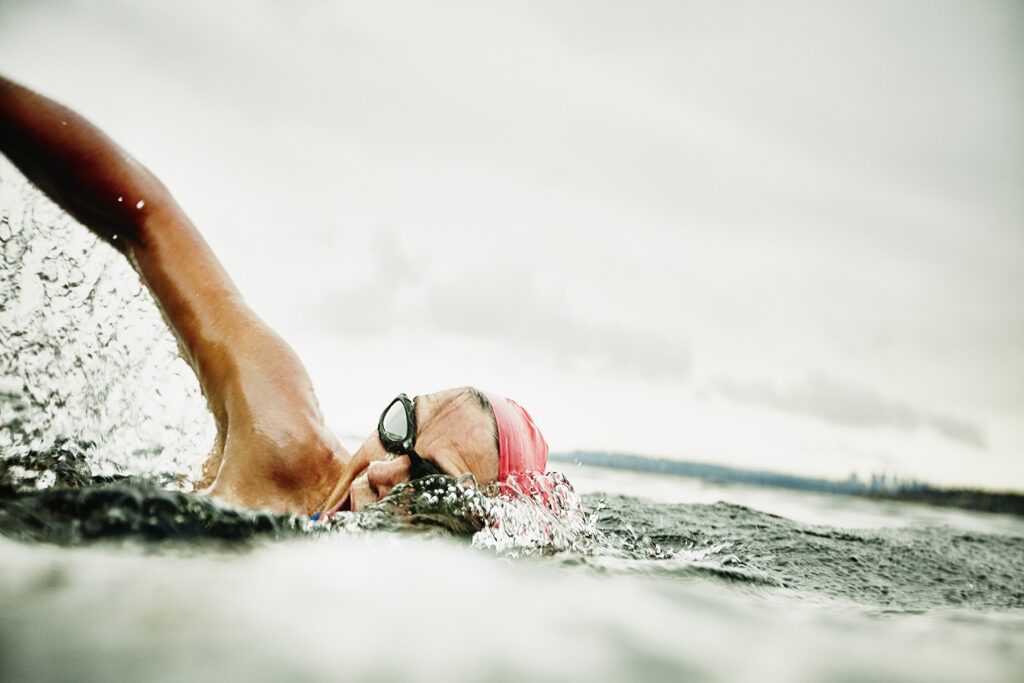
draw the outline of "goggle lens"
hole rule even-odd
[[[388,438],[398,442],[403,442],[409,437],[409,425],[404,407],[401,402],[396,400],[387,410],[382,421],[383,429]]]

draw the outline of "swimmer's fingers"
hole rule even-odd
[[[364,455],[357,454],[347,465],[338,482],[317,511],[321,517],[329,517],[339,510],[348,498],[352,483],[356,477],[369,466],[369,459]]]
[[[320,518],[328,518],[336,512],[344,503],[347,498],[351,484],[352,478],[346,473],[330,493],[325,501],[320,507],[317,512]]]

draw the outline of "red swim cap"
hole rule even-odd
[[[499,447],[499,463],[498,482],[505,482],[509,475],[533,471],[544,473],[546,469],[548,446],[540,431],[527,411],[514,401],[505,397],[483,392],[490,402],[496,422]]]

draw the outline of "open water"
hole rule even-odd
[[[1024,524],[1017,518],[765,489],[710,487],[697,482],[581,468],[549,476],[556,496],[496,498],[468,483],[437,476],[405,487],[367,512],[341,514],[329,523],[231,509],[188,492],[209,426],[194,386],[144,291],[117,260],[15,180],[0,178],[0,239],[4,258],[0,281],[0,679],[5,681],[174,680],[318,681],[323,680],[517,680],[1020,681],[1024,666]]]
[[[58,482],[41,490],[6,479],[0,501],[0,670],[5,680],[171,680],[220,678],[263,680],[559,680],[1017,680],[1024,667],[1024,536],[975,530],[980,520],[964,512],[965,524],[854,528],[802,523],[734,503],[666,503],[619,493],[567,494],[558,512],[530,499],[494,500],[443,476],[405,488],[369,512],[341,515],[330,524],[234,510],[148,480]],[[74,458],[67,453],[56,456],[65,477],[75,470]],[[580,471],[581,480],[608,476]]]

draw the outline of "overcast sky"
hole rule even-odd
[[[210,241],[253,306],[294,345],[309,367],[329,420],[342,435],[367,434],[390,396],[470,383],[515,397],[533,411],[555,449],[619,450],[829,476],[884,471],[940,483],[1024,488],[1024,7],[1018,2],[508,2],[61,2],[0,2],[0,70],[84,112],[165,180]]]

